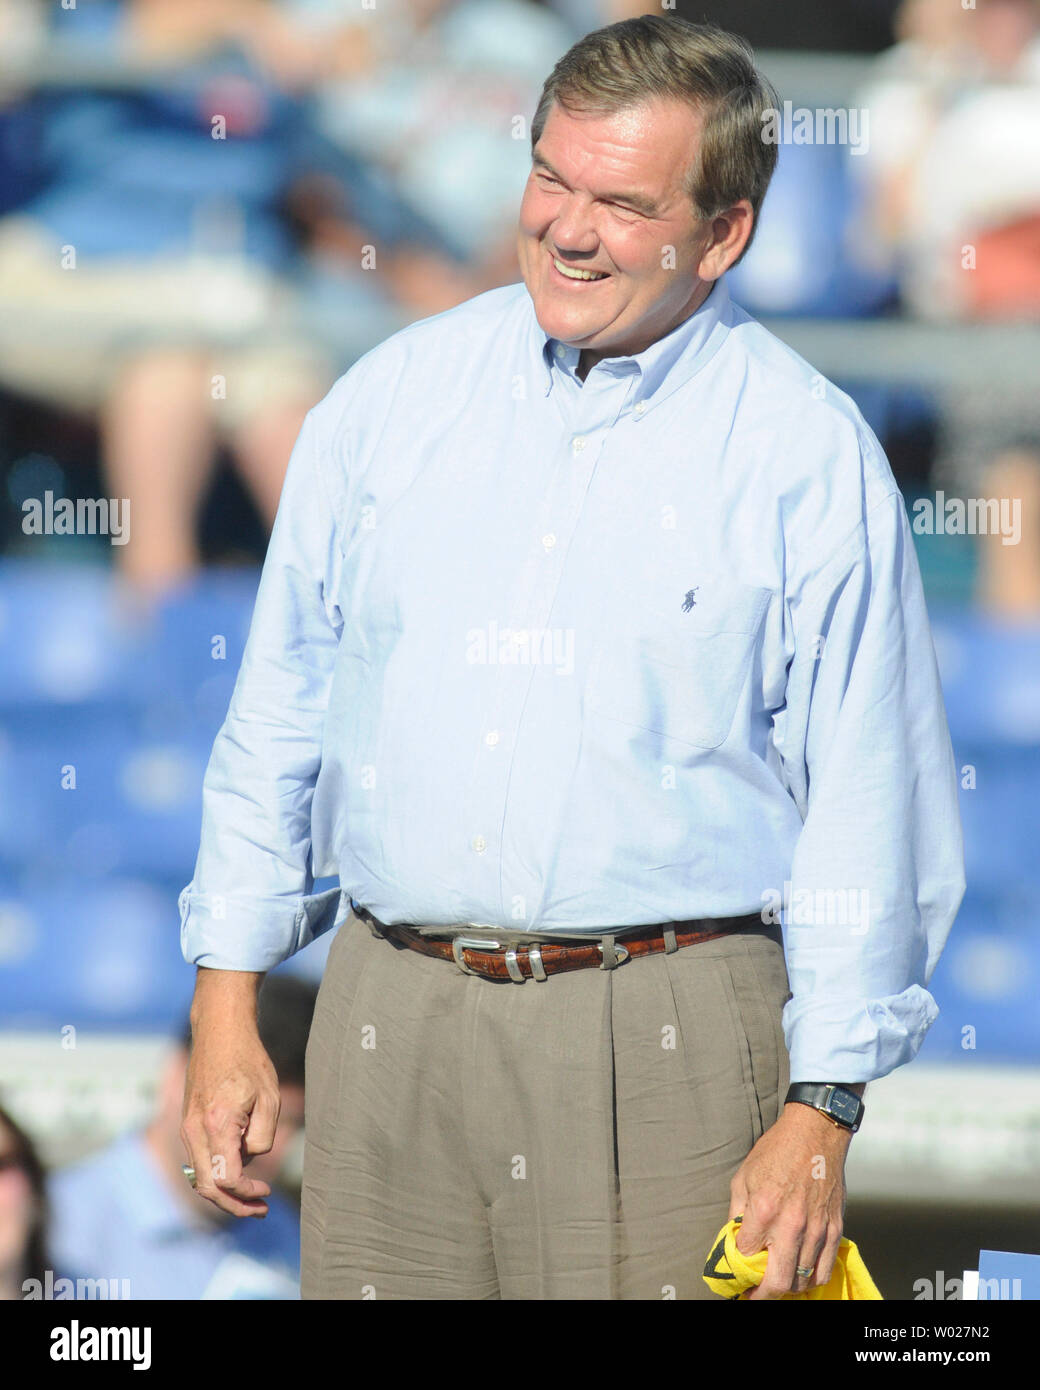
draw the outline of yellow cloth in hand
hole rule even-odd
[[[721,1230],[706,1262],[703,1277],[711,1290],[731,1300],[746,1299],[751,1290],[759,1284],[765,1276],[769,1252],[764,1249],[752,1255],[744,1255],[737,1249],[736,1239],[742,1218],[738,1217],[727,1222]],[[823,1286],[812,1285],[803,1292],[791,1292],[780,1295],[783,1300],[883,1300],[868,1272],[855,1244],[846,1237],[842,1237],[830,1280]]]

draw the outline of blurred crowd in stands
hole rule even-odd
[[[973,11],[941,0],[904,0],[896,16],[897,44],[878,59],[872,79],[857,101],[870,112],[870,155],[852,165],[865,183],[865,214],[860,229],[863,246],[897,276],[904,311],[931,321],[1040,322],[1040,7],[1032,0],[982,0]],[[1018,498],[1021,502],[1021,543],[1012,546],[987,536],[980,557],[979,602],[995,615],[1040,615],[1040,354],[1036,354],[1032,385],[995,389],[991,378],[944,394],[940,403],[938,441],[931,478],[934,485],[957,497]]]
[[[190,588],[208,555],[200,520],[219,462],[231,463],[257,522],[253,546],[241,544],[242,512],[231,509],[215,553],[258,561],[302,416],[362,353],[410,322],[517,279],[515,219],[529,164],[528,122],[551,66],[584,31],[658,7],[626,0],[374,0],[349,6],[331,0],[0,0],[0,453],[6,554],[21,563],[43,552],[21,529],[22,501],[44,491],[132,499],[129,543],[103,548],[128,593],[160,599]],[[848,101],[869,113],[869,149],[785,143],[753,252],[732,276],[733,298],[760,317],[1022,326],[1040,321],[1040,12],[1035,0],[858,0],[851,6],[892,36]],[[130,1278],[132,1297],[295,1297],[296,1213],[275,1196],[266,1222],[225,1220],[191,1195],[180,1173],[179,1119],[187,1039],[173,1044],[149,1125],[47,1181],[31,1137],[0,1109],[0,1299],[25,1297],[25,1280]],[[927,392],[876,383],[866,359],[849,388],[890,450],[899,481],[960,496],[1021,499],[1021,543],[979,536],[978,604],[1001,619],[1040,616],[1040,392],[980,369],[978,384]],[[303,1056],[314,991],[301,980],[275,975],[265,985],[260,1027],[283,1084],[282,1126],[276,1150],[253,1168],[271,1178],[303,1117]],[[78,675],[91,738],[133,739],[151,737],[159,704],[148,670],[102,713],[106,686]],[[11,867],[36,831],[24,806],[0,825],[0,893],[32,905],[37,889]],[[6,672],[9,728],[52,728],[54,689]],[[170,861],[160,865],[113,850],[112,867],[164,884],[184,881],[182,848],[164,832]],[[677,12],[730,25],[755,41],[749,7],[701,4]],[[192,707],[202,729],[184,735],[208,750],[227,688]],[[927,447],[905,463],[894,441],[904,425],[926,427]],[[195,773],[176,813],[197,834]],[[804,33],[812,5],[780,7]],[[88,851],[104,873],[105,836],[95,835]],[[164,810],[162,796],[151,781],[145,810]]]

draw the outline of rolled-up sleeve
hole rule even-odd
[[[226,719],[217,735],[204,779],[201,839],[193,880],[180,894],[181,945],[185,960],[203,967],[266,972],[333,924],[339,902],[339,889],[313,896],[310,824],[311,801],[321,761],[323,730],[342,618],[336,603],[340,554],[327,476],[329,465],[319,406],[308,414],[293,449],[261,578],[245,650]]]
[[[866,1082],[885,1075],[914,1058],[939,1009],[927,987],[964,893],[963,852],[955,766],[917,560],[902,498],[897,489],[875,502],[820,571],[807,579],[789,606],[795,646],[779,743],[786,778],[804,819],[792,863],[785,919],[785,940],[792,995],[782,1015],[793,1081]]]

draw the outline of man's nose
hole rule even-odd
[[[562,254],[577,254],[594,252],[599,244],[593,212],[589,204],[581,199],[570,199],[560,211],[551,228],[551,238],[557,251]]]

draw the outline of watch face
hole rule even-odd
[[[832,1093],[827,1109],[838,1119],[851,1126],[856,1123],[860,1105],[859,1098],[849,1092],[836,1091]]]

